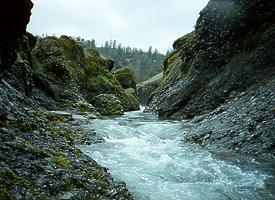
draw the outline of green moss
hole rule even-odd
[[[102,173],[98,172],[94,174],[94,178],[97,180],[101,180],[105,177],[104,176]]]
[[[96,96],[91,100],[97,109],[98,112],[103,115],[123,115],[123,107],[122,107],[120,99],[116,96],[111,94],[101,94]]]
[[[90,104],[84,101],[80,101],[76,103],[72,106],[77,109],[81,112],[94,112],[95,110],[95,108]]]
[[[37,155],[38,157],[45,158],[49,158],[52,156],[50,154],[45,151],[42,150],[33,146],[31,150],[33,154]]]
[[[3,200],[14,200],[14,196],[13,195],[9,190],[5,189],[1,191],[0,196],[1,198],[0,199]]]
[[[136,91],[136,82],[135,78],[134,71],[133,69],[129,67],[125,67],[125,68],[120,69],[114,72],[113,74],[116,79],[124,89],[130,88],[134,88]]]
[[[188,76],[190,72],[192,69],[192,65],[188,63],[186,64],[182,64],[181,69],[180,67],[181,71],[181,74],[183,78]]]
[[[111,93],[115,90],[113,89],[118,86],[115,86],[115,82],[113,78],[109,78],[108,76],[100,75],[96,76],[89,77],[89,78],[86,83],[86,87],[87,91],[91,93],[92,95],[90,96],[95,96],[99,94],[106,93]]]
[[[164,73],[166,74],[170,72],[168,71],[171,67],[172,63],[174,63],[176,60],[177,59],[179,58],[180,54],[178,51],[174,51],[170,53],[169,53],[166,57],[164,61]]]
[[[147,80],[142,82],[138,84],[138,87],[142,87],[151,83],[158,82],[160,81],[163,76],[163,73],[160,73],[156,75]]]
[[[30,181],[22,177],[19,177],[14,171],[10,171],[6,173],[6,176],[7,178],[12,180],[14,184],[26,187],[27,186],[33,185],[34,184]]]
[[[53,159],[53,162],[58,165],[63,167],[68,168],[70,164],[70,162],[68,158],[62,155],[55,155]]]
[[[65,116],[59,115],[54,117],[54,121],[65,121],[66,117],[65,119]]]
[[[40,111],[36,111],[35,114],[36,116],[40,118],[44,118],[45,116],[44,112]]]
[[[33,58],[33,67],[34,71],[45,72],[51,72],[57,76],[56,78],[64,78],[64,76],[83,76],[84,72],[82,68],[85,63],[85,60],[83,48],[76,44],[76,43],[72,38],[65,36],[61,36],[60,38],[52,37],[48,37],[41,39],[36,47],[32,52]],[[49,76],[49,74],[46,75]]]
[[[179,80],[183,77],[182,68],[181,70],[182,65],[182,61],[179,55],[179,53],[177,53],[172,56],[170,61],[167,62],[170,64],[168,64],[165,72],[162,78],[161,83],[162,84],[163,84],[170,81],[171,80]]]
[[[25,121],[25,119],[18,119],[15,123],[15,127],[17,128],[22,132],[28,132],[32,130],[31,126],[28,121]]]

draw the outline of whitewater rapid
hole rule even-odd
[[[108,168],[110,173],[116,178],[126,183],[129,189],[133,192],[135,199],[142,200],[208,200],[247,199],[251,200],[255,199],[275,199],[272,187],[275,186],[272,172],[268,171],[267,166],[263,167],[262,164],[251,158],[245,158],[237,157],[226,159],[226,156],[217,156],[195,145],[182,143],[181,140],[184,132],[189,130],[187,126],[182,122],[176,121],[164,121],[160,120],[153,114],[138,111],[126,113],[124,116],[114,118],[92,119],[90,127],[105,138],[105,142],[88,146],[80,146],[81,150],[94,159],[103,166]]]

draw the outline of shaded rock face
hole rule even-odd
[[[31,66],[32,62],[32,58],[31,51],[34,47],[36,43],[36,37],[29,33],[25,33],[21,38],[20,43],[19,41],[18,47],[17,58],[14,64],[6,70],[4,77],[4,81],[5,80],[15,88],[19,91],[23,93],[28,96],[32,96],[32,91],[34,87],[33,82],[33,72]]]
[[[139,84],[138,83],[137,89],[137,93],[139,100],[140,104],[143,105],[147,106],[148,104],[151,100],[155,94],[155,90],[160,86],[160,82],[162,77],[162,73],[159,74],[151,78],[150,79]]]
[[[16,50],[18,47],[19,41],[22,36],[26,30],[26,26],[30,19],[31,14],[31,10],[33,6],[32,2],[29,0],[2,0],[0,3],[0,25],[1,23],[0,30],[0,75],[8,68],[13,64],[16,59]]]
[[[205,115],[215,111],[225,104],[234,106],[236,108],[243,109],[242,104],[230,103],[234,98],[241,94],[248,95],[251,88],[258,92],[255,97],[258,101],[265,98],[264,104],[266,108],[272,106],[272,101],[268,101],[275,96],[273,91],[268,95],[261,94],[257,89],[265,86],[270,87],[275,75],[275,60],[274,56],[275,50],[275,2],[262,0],[243,1],[235,0],[210,0],[208,4],[202,11],[195,27],[195,31],[180,38],[173,43],[174,51],[164,60],[164,75],[153,99],[151,100],[150,105],[160,116],[179,118],[193,118],[200,115]],[[265,129],[260,125],[264,122],[254,119],[252,116],[253,126],[258,127],[259,137],[263,140],[274,131],[271,128]],[[267,116],[275,115],[270,109],[266,110],[262,110],[259,105],[252,114],[247,106],[246,116],[254,115],[256,119],[258,115]],[[226,115],[226,110],[231,108],[226,107],[225,110],[219,111],[227,116],[228,123],[234,119],[234,115]],[[271,152],[273,140],[270,144],[264,142],[267,146],[265,152],[266,154]],[[237,133],[246,132],[245,127],[240,124],[241,128],[234,131]],[[221,139],[216,139],[220,146],[223,144]],[[269,122],[274,124],[270,117],[266,117]],[[260,140],[255,141],[258,145],[262,145]],[[248,133],[249,136],[253,135],[254,130]],[[233,142],[229,142],[228,146],[233,146]],[[213,119],[219,120],[221,115]],[[226,134],[221,134],[226,139]]]
[[[75,147],[75,144],[82,144],[87,142],[91,143],[98,140],[92,130],[86,130],[88,134],[79,129],[87,122],[72,120],[72,115],[64,112],[50,112],[46,111],[17,91],[11,85],[1,82],[0,87],[0,157],[0,198],[3,199],[110,199],[132,199],[132,195],[128,191],[125,184],[117,181],[112,178],[106,169],[97,164],[94,160],[83,154],[80,150]]]

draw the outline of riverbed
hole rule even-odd
[[[133,192],[135,199],[140,200],[209,200],[247,199],[249,200],[268,199],[275,199],[275,178],[274,161],[260,160],[250,157],[244,157],[231,154],[222,154],[210,152],[194,144],[182,143],[182,138],[185,132],[189,130],[188,125],[181,121],[160,120],[157,116],[151,113],[145,113],[141,111],[136,111],[127,113],[121,117],[105,118],[91,120],[90,127],[105,138],[105,142],[91,145],[79,146],[82,151],[94,159],[103,166],[108,168],[113,177],[126,183],[129,189]]]

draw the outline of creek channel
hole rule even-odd
[[[216,200],[241,199],[254,200],[263,199],[275,199],[275,166],[273,161],[259,160],[249,157],[244,157],[231,154],[222,154],[210,152],[194,144],[187,144],[182,142],[183,133],[190,130],[184,122],[165,120],[160,120],[156,115],[139,111],[134,112],[129,112],[120,117],[96,119],[92,120],[90,126],[98,133],[104,137],[105,142],[91,145],[82,146],[78,147],[86,154],[97,161],[101,165],[108,168],[113,177],[122,181],[126,182],[128,188],[133,192],[135,199],[140,200]]]

